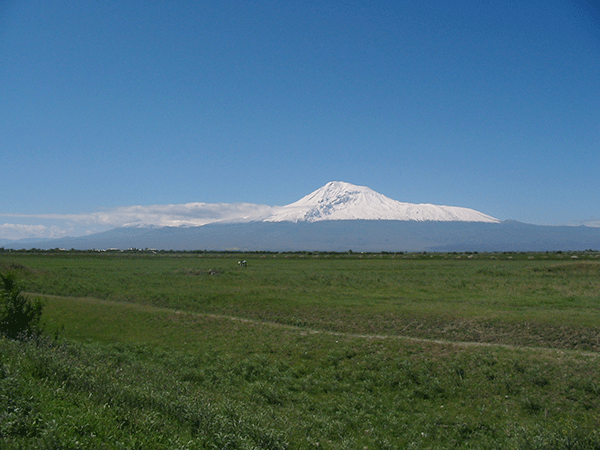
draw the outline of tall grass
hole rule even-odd
[[[475,347],[302,333],[298,330],[235,323],[221,319],[204,320],[198,338],[191,348],[179,339],[191,336],[199,327],[192,314],[180,319],[179,327],[155,332],[164,341],[159,345],[135,342],[111,344],[112,336],[85,344],[69,341],[20,343],[0,340],[2,404],[1,436],[4,448],[288,448],[569,448],[597,448],[600,443],[598,432],[599,370],[597,357],[557,352]],[[133,311],[114,307],[114,319]],[[140,327],[139,342],[154,332]],[[139,327],[138,319],[132,313],[130,327]]]

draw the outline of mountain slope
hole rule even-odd
[[[499,223],[497,219],[474,210],[468,208],[422,204],[405,203],[391,199],[367,187],[354,185],[349,183],[333,181],[304,197],[296,202],[280,208],[276,213],[264,220],[266,222],[281,222],[285,221],[294,222],[313,222],[325,220],[388,220],[411,221],[453,221]]]
[[[36,248],[96,249],[119,248],[150,248],[170,250],[236,250],[259,251],[369,251],[437,251],[441,252],[464,251],[540,251],[600,249],[600,227],[541,226],[509,221],[498,223],[443,221],[341,220],[323,220],[315,222],[275,222],[223,223],[191,227],[123,228],[78,238],[65,238],[37,243]],[[6,248],[28,248],[25,244]]]

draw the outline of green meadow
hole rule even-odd
[[[28,297],[44,299],[45,336],[21,342],[0,338],[0,449],[433,449],[600,449],[600,252],[569,253],[313,253],[122,252],[0,251],[0,273],[14,272]]]

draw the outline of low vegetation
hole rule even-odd
[[[15,278],[14,274],[10,272],[4,275],[0,273],[0,334],[12,339],[24,339],[36,336],[41,333],[41,318],[43,306],[39,299],[33,300],[26,298],[22,293],[18,282]]]
[[[599,337],[600,263],[595,252],[572,254],[276,254],[109,252],[99,254],[70,252],[0,253],[0,272],[13,271],[27,293],[45,297],[44,317],[50,334],[58,331],[60,338],[34,337],[23,340],[0,339],[0,448],[280,449],[491,448],[526,449],[600,449],[600,390]],[[247,268],[237,265],[239,259],[247,260]]]

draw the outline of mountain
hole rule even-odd
[[[497,219],[469,208],[420,204],[405,203],[391,199],[365,186],[357,186],[346,182],[332,181],[296,202],[280,208],[277,212],[264,220],[268,222],[314,222],[326,220],[388,220],[411,221],[453,221],[499,223]]]
[[[177,226],[123,227],[87,236],[30,242],[21,241],[4,244],[5,248],[64,248],[68,249],[149,248],[172,250],[313,251],[437,251],[441,252],[464,251],[577,251],[600,248],[600,227],[574,226],[541,226],[511,221],[501,221],[469,208],[403,203],[386,197],[368,188],[341,182],[331,182],[288,206],[262,208],[259,214],[250,214],[254,219],[220,221],[198,226]]]
[[[484,252],[505,251],[580,251],[590,249],[600,250],[600,228],[581,226],[541,226],[511,221],[497,223],[453,221],[449,222],[433,221],[355,220],[325,220],[314,222],[274,222],[216,223],[198,227],[119,228],[105,232],[77,238],[65,238],[29,245],[6,246],[6,248],[64,248],[69,249],[148,248],[172,250],[309,251],[399,251],[412,252],[429,251],[433,252],[474,251]]]

